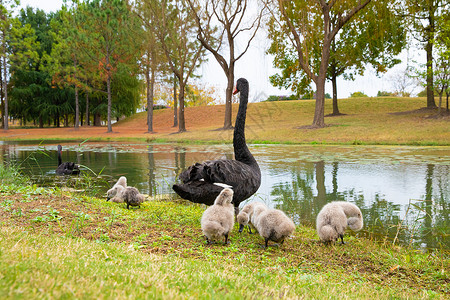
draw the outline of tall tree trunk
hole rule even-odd
[[[75,122],[74,127],[75,129],[79,129],[79,97],[78,88],[79,87],[75,86]]]
[[[184,107],[184,99],[185,91],[184,93],[185,87],[184,83],[180,82],[179,101],[179,129],[178,131],[179,133],[187,131],[186,130],[185,124]]]
[[[439,116],[441,114],[441,110],[442,102],[443,91],[439,93],[439,97],[438,108],[438,112]]]
[[[435,16],[436,8],[432,1],[429,6],[428,19],[428,26],[425,30],[426,34],[427,43],[425,47],[426,53],[426,61],[427,71],[426,75],[427,89],[427,108],[435,108],[436,106],[434,98],[434,92],[433,69],[433,47],[435,31],[436,30],[435,25]]]
[[[333,101],[332,99],[333,107],[333,115],[340,115],[340,112],[338,107],[337,90],[337,78],[335,74],[336,73],[333,73],[332,78],[332,83]]]
[[[332,100],[333,111],[332,115],[340,115],[337,98],[337,77],[336,60],[334,56],[330,59],[329,69],[331,74],[332,88],[333,97]],[[336,54],[335,46],[336,48],[335,42],[335,38],[333,38],[331,45],[331,51]]]
[[[329,18],[325,18],[325,26],[324,24],[325,31],[325,35],[322,52],[320,68],[319,69],[318,75],[315,80],[316,88],[316,99],[315,112],[313,122],[313,126],[321,128],[325,127],[324,116],[325,94],[325,86],[326,76],[330,58],[330,53],[332,38],[330,40],[330,33],[331,27],[329,22]],[[330,12],[324,11],[324,15],[328,16]]]
[[[174,103],[174,123],[173,127],[177,127],[178,125],[178,107],[177,90],[177,78],[174,74],[174,84],[173,89],[174,93],[173,97]]]
[[[450,93],[447,93],[446,91],[446,110],[448,113],[449,109],[449,95]]]
[[[86,90],[86,113],[85,111],[86,119],[86,126],[89,126],[90,124],[89,107],[89,94]]]
[[[322,76],[319,75],[319,76],[316,83],[316,95],[315,110],[313,122],[313,126],[321,128],[325,126],[324,117],[324,110],[325,82],[325,74],[322,74]]]
[[[6,54],[4,54],[3,59],[3,79],[4,104],[4,130],[8,130],[9,128],[9,123],[8,125],[9,120],[8,111],[8,102],[7,83],[7,63]],[[3,47],[4,53],[6,53],[6,45],[4,42]]]
[[[42,116],[39,116],[39,128],[43,128],[44,127],[44,123],[43,118]]]
[[[230,71],[227,75],[227,82],[226,95],[225,112],[224,125],[223,129],[229,129],[233,128],[232,123],[232,96],[234,84],[234,73]]]
[[[112,102],[111,95],[111,76],[108,70],[107,85],[107,94],[108,98],[107,113],[107,131],[108,133],[112,132],[111,115]]]
[[[98,112],[94,114],[94,126],[101,126],[101,117],[99,113]]]
[[[77,82],[77,76],[76,72],[77,68],[77,62],[75,58],[74,60],[75,78],[75,122],[74,127],[75,129],[79,129],[79,114],[80,116],[79,107],[79,96]]]
[[[427,86],[426,91],[427,89],[427,108],[435,108],[436,106],[434,98],[433,81],[433,52],[432,54],[433,49],[433,45],[431,40],[429,40],[426,45],[426,49],[427,69],[426,77]]]
[[[147,67],[146,75],[147,87],[147,117],[148,133],[152,133],[153,131],[153,111],[154,97],[153,90],[154,92],[154,88],[155,74],[154,67],[153,65],[151,69],[151,73],[150,75],[150,71]],[[152,63],[153,61],[153,56],[152,58]]]

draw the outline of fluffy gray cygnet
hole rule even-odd
[[[123,193],[125,189],[127,186],[127,180],[125,176],[121,176],[117,182],[116,182],[112,188],[107,191],[107,201],[111,200],[113,202],[119,203],[123,203],[124,201],[123,197]]]
[[[127,210],[131,206],[140,206],[145,200],[145,199],[144,195],[140,194],[139,190],[137,188],[133,187],[126,187],[123,192],[122,194],[123,200],[127,205]]]
[[[251,228],[256,229],[251,221],[252,216],[254,212],[255,208],[259,207],[264,210],[268,208],[267,207],[264,203],[256,201],[255,201],[245,205],[241,211],[237,216],[237,220],[240,226],[239,229],[239,233],[241,233],[245,227],[247,225],[248,225],[248,229],[250,234],[252,234]]]
[[[228,237],[229,233],[232,229],[234,224],[234,206],[232,203],[233,195],[233,191],[229,188],[224,188],[220,193],[215,200],[214,204],[206,209],[202,216],[201,221],[201,227],[204,234],[206,237],[208,245],[209,244],[216,240],[223,238],[225,238],[225,244],[229,243],[228,242]]]
[[[336,201],[327,204],[322,208],[317,217],[316,222],[316,227],[319,237],[323,242],[328,243],[341,239],[341,243],[344,244],[343,237],[346,228],[348,227],[354,231],[359,231],[363,226],[363,218],[360,209],[354,204],[343,201]]]
[[[277,209],[264,209],[257,207],[254,211],[252,218],[252,222],[255,227],[258,231],[261,236],[265,239],[265,248],[269,247],[268,246],[268,242],[271,241],[282,244],[286,238],[292,234],[295,230],[295,225],[291,219],[282,211]]]

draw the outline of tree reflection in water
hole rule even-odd
[[[448,166],[439,166],[439,172],[435,172],[436,168],[431,164],[427,165],[423,199],[411,199],[408,205],[399,204],[387,200],[384,195],[378,192],[374,194],[373,199],[365,199],[364,193],[353,188],[343,190],[339,188],[339,162],[330,162],[331,172],[325,172],[327,165],[323,160],[313,163],[305,163],[293,165],[289,167],[290,178],[272,186],[271,195],[276,207],[288,213],[296,223],[314,227],[317,214],[324,205],[332,201],[348,201],[356,204],[362,210],[365,225],[363,230],[356,234],[369,238],[387,242],[397,241],[405,245],[427,249],[450,248],[449,215],[449,205]],[[327,176],[331,176],[331,186],[328,193],[326,183]],[[350,230],[347,234],[355,234]]]

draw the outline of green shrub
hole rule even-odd
[[[351,98],[362,97],[368,97],[367,95],[362,92],[358,91],[359,92],[355,92],[350,95]]]

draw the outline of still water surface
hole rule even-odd
[[[450,248],[450,188],[449,184],[450,152],[449,147],[395,147],[373,146],[338,146],[250,145],[250,149],[260,165],[262,173],[262,183],[260,189],[249,201],[256,199],[283,210],[297,223],[314,227],[316,216],[324,204],[336,200],[350,201],[359,206],[363,213],[365,225],[363,231],[357,234],[380,240],[392,242],[395,238],[401,243],[424,249]],[[65,144],[63,146],[63,161],[75,161],[83,166],[83,174],[101,174],[96,180],[100,196],[121,176],[126,176],[130,185],[135,186],[143,193],[151,195],[173,193],[171,186],[177,179],[178,174],[193,163],[211,159],[234,158],[232,145],[198,145],[101,143]],[[57,163],[56,144],[14,143],[0,142],[0,161],[17,161],[36,183],[43,185],[59,185],[63,180],[54,174]]]

